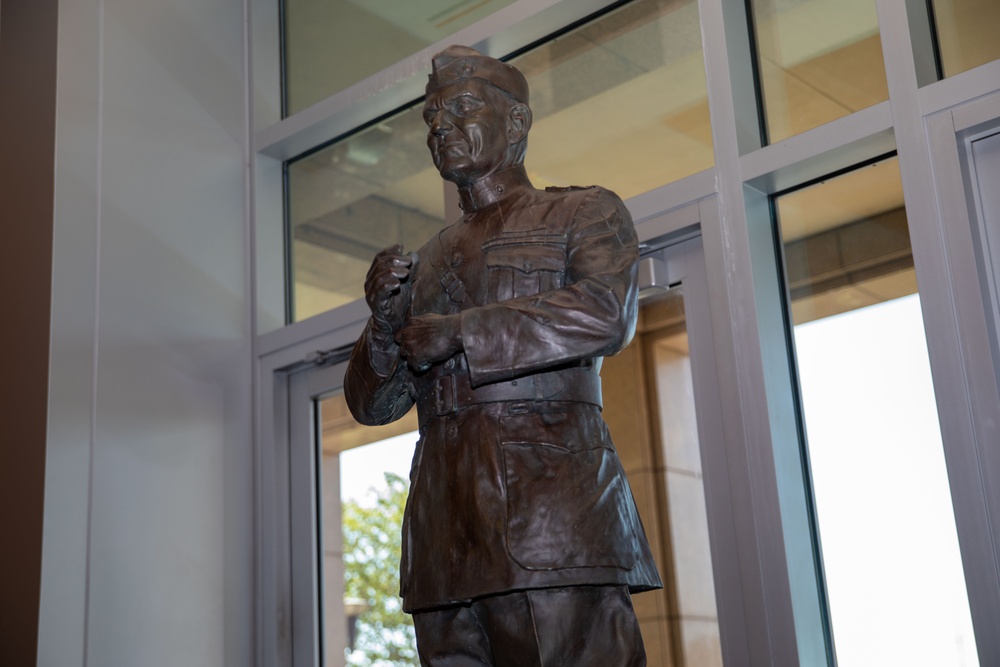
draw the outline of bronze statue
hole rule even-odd
[[[526,80],[517,69],[466,47],[452,46],[434,57],[424,108],[430,152],[442,177],[458,185],[463,215],[413,255],[395,245],[375,257],[364,287],[373,315],[354,349],[345,380],[346,399],[355,417],[364,424],[384,424],[400,418],[416,403],[420,427],[403,527],[401,591],[405,610],[413,615],[421,664],[427,667],[469,665],[608,667],[647,664],[629,593],[662,586],[627,482],[601,413],[601,358],[619,351],[631,340],[637,319],[637,238],[628,212],[618,195],[599,187],[534,189],[522,165],[531,121]]]

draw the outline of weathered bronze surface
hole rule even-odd
[[[600,187],[534,189],[522,165],[531,121],[526,80],[517,69],[468,48],[453,46],[434,57],[424,110],[431,156],[442,177],[457,184],[464,215],[413,254],[398,246],[385,249],[374,259],[364,287],[373,315],[353,351],[344,386],[348,403],[358,421],[372,425],[392,422],[417,405],[421,433],[412,465],[410,494],[404,518],[401,589],[405,610],[414,613],[422,664],[548,665],[546,656],[577,655],[568,665],[645,665],[645,657],[628,593],[662,586],[627,482],[601,414],[601,359],[622,349],[633,337],[637,315],[637,239],[629,213],[618,196]],[[520,638],[534,649],[499,649],[517,626],[534,637]],[[509,616],[520,605],[536,618],[525,625],[509,618],[502,629],[488,619]],[[594,618],[618,639],[597,638]],[[579,614],[588,604],[605,612]]]

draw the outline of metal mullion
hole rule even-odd
[[[750,656],[749,625],[745,620],[746,607],[741,580],[739,530],[734,498],[734,488],[727,459],[726,419],[721,387],[727,384],[718,369],[719,353],[713,330],[713,305],[708,284],[702,238],[684,241],[687,269],[684,284],[684,303],[690,346],[692,381],[694,391],[712,562],[713,579],[716,593],[716,607],[722,645],[723,663],[728,667],[754,664]],[[717,197],[702,202],[698,207],[704,224],[717,222]]]
[[[740,590],[719,590],[719,599],[742,600],[741,633],[728,632],[723,638],[726,656],[748,656],[750,665],[781,665],[818,664],[826,658],[821,651],[800,655],[786,553],[778,475],[772,443],[785,422],[794,423],[791,395],[782,396],[767,379],[776,370],[765,365],[762,323],[781,319],[766,302],[778,296],[765,195],[745,190],[741,156],[761,147],[759,112],[752,73],[746,8],[742,0],[699,0],[718,187],[718,215],[701,221],[722,398],[726,454],[735,524]],[[755,202],[764,203],[763,215]]]
[[[1000,84],[1000,59],[990,62],[943,79],[935,83],[923,87],[918,91],[921,113],[926,116],[966,102],[974,98],[987,95],[997,90]]]
[[[1000,486],[1000,460],[995,444],[1000,438],[1000,398],[994,364],[984,363],[996,352],[988,319],[992,317],[983,294],[980,271],[987,269],[977,259],[982,238],[973,231],[978,224],[974,204],[968,201],[964,178],[961,152],[966,148],[953,123],[954,114],[947,112],[926,123],[935,167],[940,210],[951,268],[953,311],[961,337],[961,359],[965,385],[959,395],[968,402],[967,437],[957,443],[945,442],[945,452],[972,618],[981,665],[1000,664],[1000,638],[994,630],[1000,625],[1000,506],[997,490]]]
[[[913,51],[904,3],[892,0],[876,0],[907,216],[948,473],[980,661],[984,665],[1000,664],[1000,638],[995,631],[1000,619],[1000,581],[997,576],[997,535],[984,536],[979,530],[990,526],[989,515],[1000,512],[1000,508],[989,506],[983,476],[984,449],[996,444],[983,439],[987,421],[977,423],[977,418],[995,419],[999,410],[994,400],[984,407],[975,393],[977,378],[986,364],[971,355],[976,337],[981,338],[981,330],[962,331],[968,323],[966,306],[982,294],[968,294],[971,287],[965,275],[976,259],[958,251],[955,242],[969,232],[956,226],[956,221],[939,209],[935,191],[934,167],[924,119],[920,109],[919,75],[911,55]]]
[[[962,167],[966,149],[962,124],[957,121],[969,107],[981,105],[981,99],[957,109],[936,114],[925,120],[938,204],[938,215],[947,244],[946,248],[953,301],[951,313],[961,334],[960,363],[955,372],[961,371],[963,382],[957,394],[967,403],[969,412],[961,440],[953,441],[945,435],[945,452],[971,612],[981,665],[1000,663],[1000,639],[993,630],[1000,625],[1000,543],[1000,510],[996,489],[1000,487],[1000,460],[993,445],[1000,436],[1000,398],[993,364],[984,363],[995,351],[988,318],[992,317],[983,294],[980,271],[986,268],[977,260],[979,240],[973,230],[979,223],[974,202],[969,200],[965,180],[973,175]],[[1000,109],[993,109],[994,121],[1000,126]]]
[[[282,40],[278,4],[279,0],[246,0],[248,9],[246,28],[248,35],[250,62],[250,79],[253,92],[250,104],[251,113],[254,119],[252,129],[254,133],[281,120],[282,112],[281,41]]]
[[[289,445],[288,414],[288,377],[266,363],[260,363],[255,379],[260,386],[257,409],[261,426],[255,444],[255,538],[256,564],[255,581],[256,665],[290,667],[292,663],[290,638],[292,620],[290,612],[292,593],[291,581],[288,480]]]
[[[261,357],[299,346],[312,346],[312,349],[304,349],[303,354],[318,349],[325,345],[323,349],[353,342],[361,333],[370,314],[367,304],[362,298],[301,321],[290,324],[280,329],[262,334],[258,338],[258,348]],[[316,343],[316,339],[327,338],[327,334],[335,341],[329,345]]]
[[[876,156],[891,152],[895,146],[889,102],[885,101],[854,113],[795,135],[742,157],[743,176],[751,187],[767,194],[773,194],[857,164]]]
[[[631,197],[625,202],[637,226],[650,219],[662,216],[665,211],[673,211],[689,205],[711,195],[715,194],[717,185],[715,168],[711,168],[661,186],[641,194]]]
[[[760,148],[763,144],[762,129],[764,125],[763,111],[756,72],[756,54],[753,47],[755,41],[747,0],[698,0],[703,36],[703,47],[709,96],[709,103],[714,135],[714,126],[719,125],[734,131],[738,155],[744,155]],[[719,153],[717,149],[717,166]]]
[[[359,333],[363,322],[344,323],[342,312],[340,325],[330,325],[328,318],[319,323],[309,320],[258,338],[258,355],[255,380],[259,386],[257,409],[259,425],[255,446],[255,514],[257,562],[255,587],[257,612],[256,623],[258,664],[297,667],[305,657],[313,656],[319,621],[315,606],[318,593],[316,537],[313,529],[316,511],[314,492],[315,480],[312,421],[314,412],[313,398],[336,388],[343,371],[343,364],[310,372],[308,358],[330,356],[316,353],[337,349],[333,361],[342,359]],[[305,636],[296,636],[302,629],[295,626],[300,623],[306,626]]]
[[[316,465],[315,456],[317,435],[315,427],[317,407],[308,390],[308,371],[290,375],[288,395],[288,437],[289,449],[288,477],[291,598],[290,602],[292,667],[313,667],[319,663],[321,636],[319,597],[318,529],[316,506]]]

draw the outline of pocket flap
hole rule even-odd
[[[487,251],[486,258],[486,263],[489,268],[504,267],[515,268],[522,272],[527,273],[541,270],[558,272],[566,269],[565,250],[564,246],[551,244],[527,243],[497,245]]]

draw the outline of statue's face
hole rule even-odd
[[[424,109],[424,119],[429,129],[427,142],[435,165],[444,178],[461,186],[473,183],[502,165],[512,148],[507,138],[509,125],[509,103],[499,91],[480,79],[470,78],[452,83],[435,91],[427,97]]]

